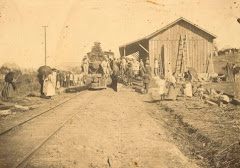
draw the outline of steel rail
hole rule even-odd
[[[40,113],[35,116],[28,119],[15,125],[16,126],[11,126],[13,127],[9,128],[6,130],[0,133],[0,137],[1,136],[13,130],[16,130],[14,129],[34,119],[44,114],[49,112],[54,109],[66,103],[76,97],[80,95],[83,95],[81,94],[85,92],[81,92],[79,93],[76,95],[75,95],[68,99],[60,103],[55,106],[48,109]]]
[[[41,147],[45,144],[58,132],[68,123],[71,119],[81,111],[83,107],[87,106],[90,102],[94,101],[97,97],[98,96],[94,95],[89,98],[91,100],[87,101],[87,103],[82,105],[82,106],[78,107],[81,108],[74,113],[64,122],[54,131],[53,132],[52,134],[47,137],[37,146],[30,152],[27,155],[24,159],[22,159],[16,167],[17,168],[19,168],[24,167],[27,162]]]

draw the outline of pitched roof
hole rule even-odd
[[[180,18],[171,23],[160,29],[149,35],[139,39],[133,41],[120,46],[119,48],[121,48],[128,45],[144,40],[146,40],[154,36],[162,31],[167,29],[173,25],[180,21],[184,21],[192,25],[208,34],[214,38],[218,37],[217,36],[202,28],[186,19],[182,17],[180,17]]]

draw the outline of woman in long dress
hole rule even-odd
[[[12,72],[9,72],[5,77],[5,82],[2,92],[2,96],[3,100],[6,100],[10,98],[13,98],[15,93],[16,88],[15,83],[15,79],[14,75],[16,75]]]
[[[3,88],[2,92],[2,96],[4,100],[6,100],[10,98],[13,98],[14,96],[15,91],[15,87],[13,83],[6,82]]]
[[[176,93],[176,79],[174,75],[174,72],[170,77],[168,83],[169,81],[169,88],[168,95],[168,99],[173,100],[175,101],[176,99],[177,94]]]
[[[165,85],[166,81],[163,75],[161,75],[159,81],[158,86],[159,84],[159,94],[161,98],[161,100],[164,100],[165,98]]]
[[[45,96],[50,97],[55,95],[55,89],[54,84],[52,80],[52,74],[49,74],[44,80],[44,84],[43,88],[44,86],[43,91]]]

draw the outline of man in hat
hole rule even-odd
[[[127,82],[128,80],[128,85],[132,86],[132,78],[134,77],[134,73],[133,68],[131,63],[129,61],[127,71],[127,80],[128,78]]]
[[[111,76],[112,80],[112,85],[111,85],[114,91],[117,92],[117,88],[118,80],[119,70],[117,65],[116,64],[115,60],[113,60],[112,63],[112,69],[113,71]]]
[[[146,64],[150,64],[149,58],[147,56],[146,60]]]
[[[146,73],[144,74],[142,79],[143,79],[144,88],[146,95],[148,93],[150,80],[151,80],[151,77],[149,73]]]
[[[125,57],[123,57],[120,62],[120,66],[122,78],[123,78],[123,77],[125,73],[127,63]]]
[[[135,80],[139,74],[139,63],[135,58],[133,61],[133,68],[134,74]]]
[[[83,70],[86,76],[87,73],[88,75],[89,61],[89,60],[87,56],[85,56],[83,60]]]
[[[146,74],[147,72],[150,76],[152,73],[152,68],[149,63],[150,62],[146,62],[146,67],[145,65]]]

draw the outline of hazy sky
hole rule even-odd
[[[94,41],[100,41],[104,50],[112,50],[119,56],[118,46],[130,41],[143,37],[153,32],[180,17],[184,17],[205,29],[217,35],[217,43],[220,48],[227,46],[240,48],[240,25],[236,20],[240,15],[240,0],[232,0],[0,0],[0,64],[7,62],[14,62],[23,67],[38,67],[44,64],[44,32],[42,26],[47,25],[47,64],[53,67],[63,62],[80,62],[83,56],[90,51]]]

